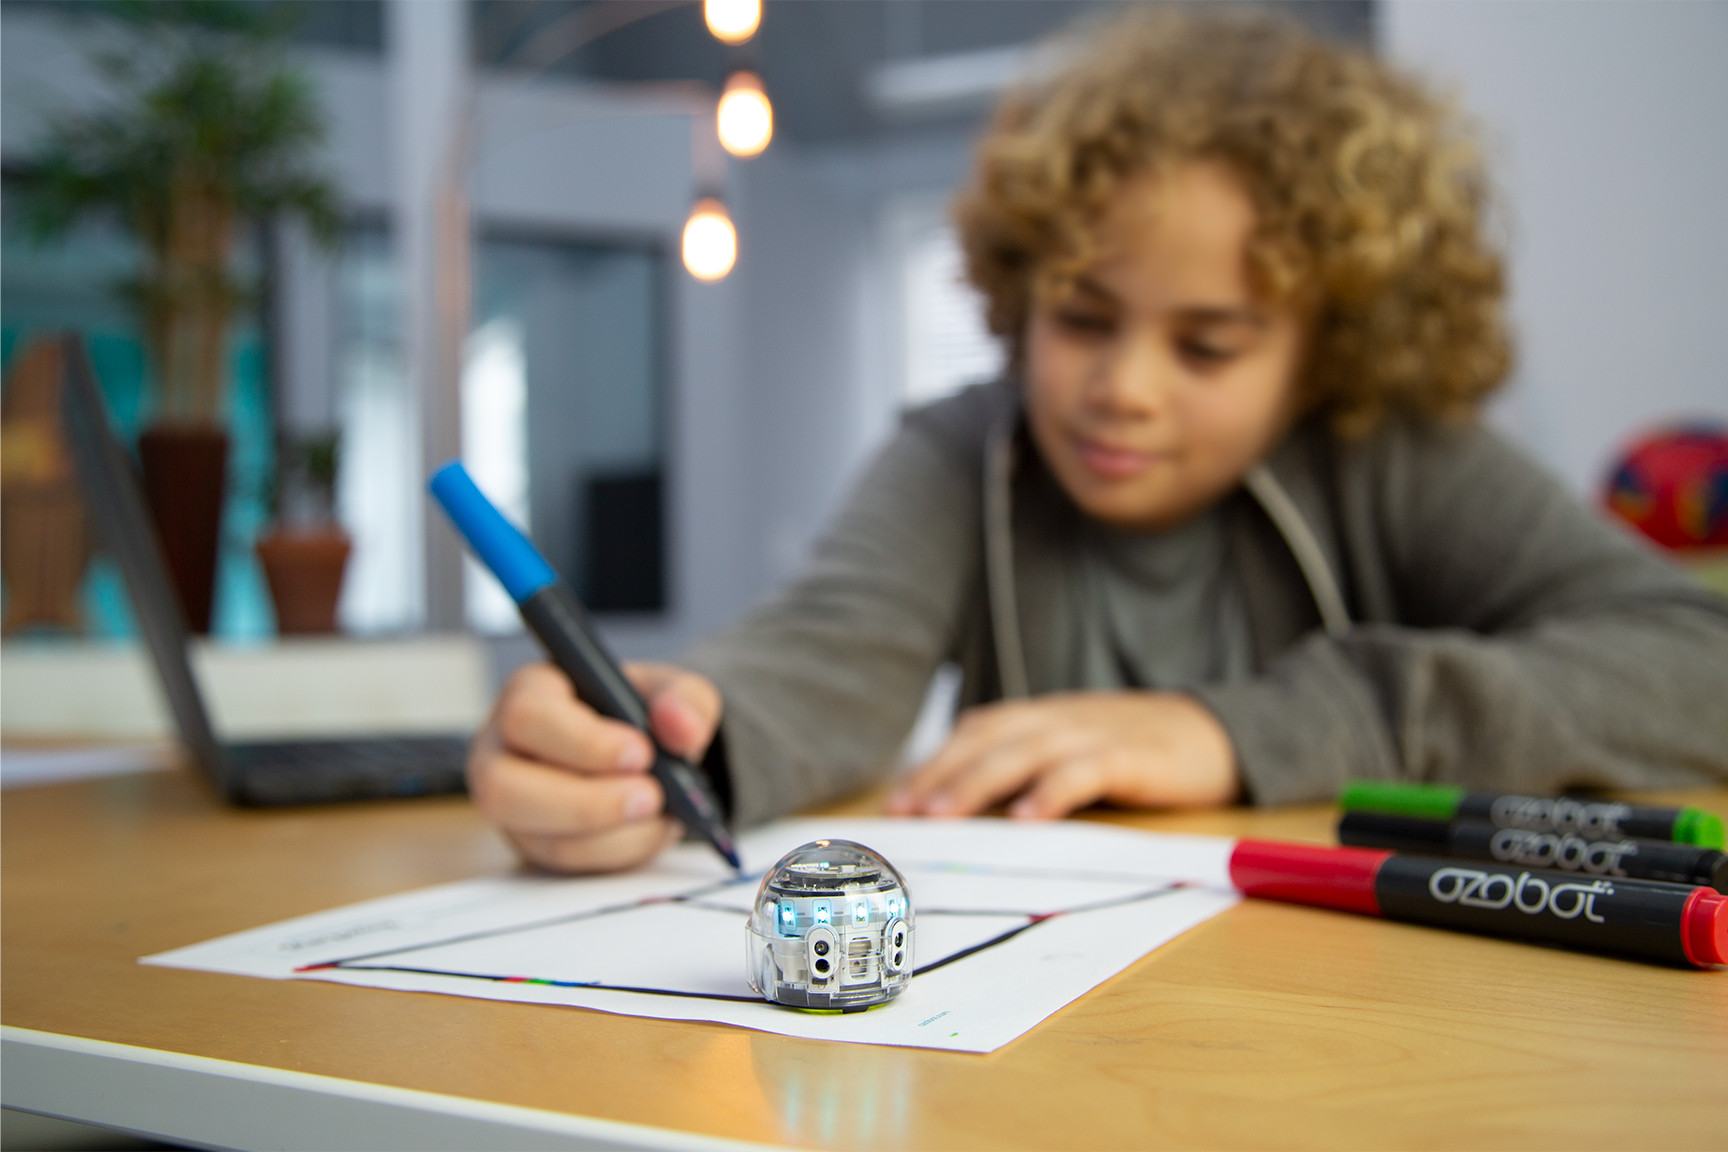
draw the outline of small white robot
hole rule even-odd
[[[905,880],[883,857],[863,845],[843,840],[817,840],[788,853],[766,874],[758,891],[747,931],[746,975],[752,988],[771,1002],[803,1009],[857,1011],[891,1000],[903,990],[913,971],[914,914]]]

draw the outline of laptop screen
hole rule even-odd
[[[85,351],[76,335],[62,337],[63,386],[61,399],[65,426],[75,465],[102,538],[119,562],[142,632],[182,740],[202,770],[226,796],[234,794],[228,762],[214,734],[188,660],[188,635],[130,459],[113,435]]]

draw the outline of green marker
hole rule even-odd
[[[1721,816],[1693,807],[1674,808],[1640,807],[1616,801],[1599,801],[1565,797],[1533,797],[1468,791],[1460,786],[1396,783],[1376,781],[1350,781],[1340,794],[1339,803],[1346,811],[1376,812],[1442,821],[1464,817],[1489,821],[1497,827],[1576,835],[1585,840],[1606,840],[1630,837],[1670,841],[1719,850],[1724,848],[1724,825]]]

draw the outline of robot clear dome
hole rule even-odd
[[[817,840],[786,854],[765,876],[757,892],[747,932],[746,974],[753,989],[770,1001],[799,1008],[853,1011],[890,1000],[904,988],[914,968],[914,913],[905,880],[885,858],[865,846],[846,840]]]

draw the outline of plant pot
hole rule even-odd
[[[75,482],[68,481],[33,484],[10,483],[0,499],[0,562],[9,593],[3,628],[7,634],[32,625],[50,625],[75,630],[80,626],[79,594],[90,550],[84,505]]]
[[[276,611],[279,634],[328,634],[336,631],[336,608],[351,544],[348,534],[338,528],[279,528],[258,540],[256,547]]]
[[[0,411],[0,563],[8,593],[4,620],[0,629],[7,634],[36,624],[78,630],[80,623],[79,595],[91,547],[86,510],[61,430],[59,411],[62,359],[57,341],[39,338],[20,355],[8,377]]]
[[[139,452],[146,500],[188,628],[201,635],[209,632],[224,498],[229,441],[225,430],[212,425],[190,424],[162,424],[147,429],[140,435]]]

